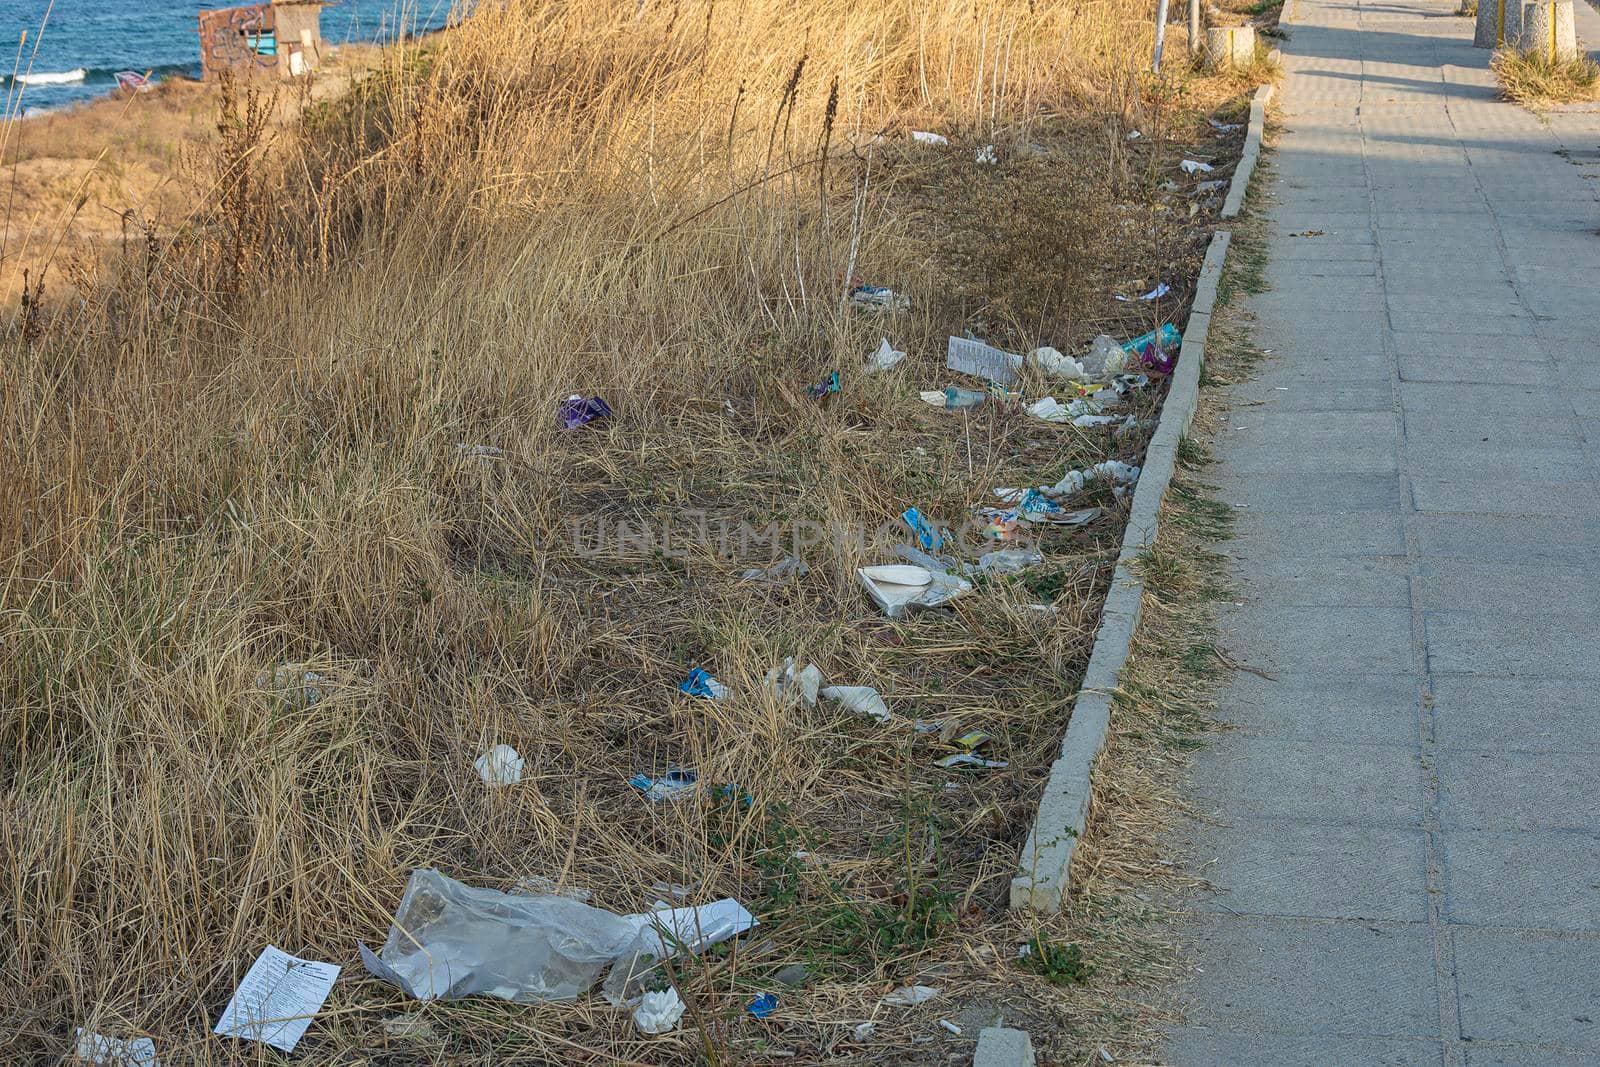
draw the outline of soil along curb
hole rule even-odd
[[[1264,129],[1265,107],[1275,88],[1270,84],[1258,87],[1251,103],[1247,135],[1240,160],[1234,171],[1226,198],[1219,217],[1226,220],[1236,218],[1242,209],[1249,183],[1260,154]]]
[[[1140,617],[1143,583],[1131,565],[1155,540],[1162,500],[1175,470],[1178,446],[1194,414],[1208,331],[1231,233],[1220,230],[1213,235],[1198,280],[1193,308],[1183,335],[1177,367],[1137,484],[1131,511],[1092,653],[1070,718],[1060,757],[1052,765],[1033,827],[1019,857],[1019,870],[1011,882],[1010,907],[1059,912],[1067,886],[1071,860],[1089,810],[1092,769],[1108,735],[1112,700]],[[1242,164],[1233,181],[1239,189],[1249,181]],[[1259,148],[1259,126],[1253,106],[1251,134]]]

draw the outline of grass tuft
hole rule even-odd
[[[1541,51],[1520,51],[1512,49],[1500,49],[1495,52],[1491,60],[1491,68],[1497,78],[1502,96],[1534,110],[1542,110],[1559,104],[1600,100],[1600,66],[1586,56],[1581,55],[1565,59],[1552,59]]]

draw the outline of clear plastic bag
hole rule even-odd
[[[627,919],[567,898],[548,895],[516,895],[466,886],[429,868],[413,872],[381,952],[375,955],[363,945],[360,952],[369,971],[420,999],[454,999],[481,994],[519,1002],[574,999],[592,988],[605,967],[636,942],[639,928]]]

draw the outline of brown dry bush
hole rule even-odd
[[[351,967],[302,1046],[316,1063],[368,1050],[388,1062],[733,1062],[772,1048],[823,1059],[890,983],[942,972],[949,990],[1003,986],[1031,1010],[1060,1014],[1060,992],[1011,968],[1005,887],[1074,694],[1114,552],[1121,502],[1097,528],[1047,537],[1048,565],[1017,581],[986,581],[950,613],[893,625],[870,609],[849,576],[902,537],[875,534],[909,504],[956,521],[1001,485],[1039,483],[1109,455],[1137,462],[1144,439],[1047,426],[991,405],[967,417],[928,410],[911,386],[942,384],[944,335],[984,327],[998,344],[1074,348],[1105,327],[1138,333],[1179,306],[1114,305],[1109,292],[1192,275],[1203,235],[1143,186],[1122,134],[1151,104],[1130,76],[1150,43],[1140,3],[595,3],[489,3],[424,49],[397,49],[357,88],[275,131],[248,90],[231,93],[192,226],[147,233],[38,325],[6,336],[0,370],[0,840],[10,861],[0,876],[0,1048],[19,1061],[59,1055],[75,1027],[154,1034],[165,1063],[272,1057],[208,1036],[241,973],[265,943]],[[401,997],[360,974],[354,943],[380,941],[410,869],[425,866],[500,889],[534,873],[593,890],[602,907],[640,910],[658,879],[749,902],[774,948],[686,961],[677,977],[696,1026],[648,1043],[598,1002],[528,1008],[478,1001],[436,1006],[437,1044],[387,1038],[379,1025]],[[779,704],[761,689],[762,673],[787,655],[819,663],[831,682],[878,686],[902,718],[883,728],[837,709]],[[781,546],[719,540],[739,527],[849,531],[803,545],[811,576],[779,589],[736,579]],[[964,777],[930,767],[949,748],[908,728],[914,718],[989,730],[1009,771]],[[648,806],[625,780],[674,763],[754,796]],[[739,1009],[794,959],[809,963],[815,984],[763,1025]],[[878,1013],[882,1038],[859,1056],[923,1056],[930,1015]],[[524,785],[490,793],[471,770],[475,756],[503,742],[527,758]],[[844,295],[860,279],[910,292],[914,310],[885,320],[852,314]],[[568,393],[603,394],[618,416],[568,433],[556,425],[555,403]],[[729,701],[688,701],[673,687],[696,664],[735,689]],[[860,374],[881,331],[912,356],[891,375]],[[280,666],[320,675],[315,703],[271,681]],[[949,131],[950,150],[906,148],[909,128]],[[837,369],[846,391],[818,404],[804,390]],[[993,142],[998,166],[972,160]]]

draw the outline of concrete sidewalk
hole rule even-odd
[[[1180,990],[1188,1019],[1172,1031],[1165,1059],[1179,1065],[1600,1065],[1600,348],[1600,112],[1536,117],[1495,99],[1485,52],[1471,48],[1472,20],[1453,17],[1454,0],[1290,0],[1285,111],[1271,210],[1269,293],[1254,300],[1260,344],[1275,354],[1255,380],[1236,389],[1215,475],[1238,516],[1237,576],[1244,603],[1222,617],[1227,650],[1276,680],[1240,673],[1219,698],[1227,731],[1199,758],[1189,796],[1216,819],[1189,824],[1174,845],[1216,889],[1196,896],[1186,934],[1196,971]],[[1579,33],[1600,38],[1587,9]]]

